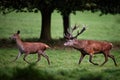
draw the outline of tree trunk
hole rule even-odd
[[[67,29],[69,28],[70,24],[70,19],[69,15],[63,15],[63,27],[64,31],[63,33],[65,36],[68,32]]]
[[[51,40],[51,16],[52,12],[48,10],[43,10],[41,11],[42,19],[41,32],[40,36],[40,40],[47,40],[45,41],[50,40]]]

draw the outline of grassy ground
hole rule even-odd
[[[15,62],[11,63],[12,60],[14,59],[18,52],[16,49],[12,48],[8,48],[6,49],[4,48],[0,50],[0,76],[1,80],[29,80],[27,79],[36,80],[89,80],[119,80],[120,78],[120,74],[119,70],[120,70],[119,66],[117,67],[115,67],[113,62],[110,58],[109,60],[104,66],[100,67],[101,66],[96,66],[90,63],[89,64],[88,58],[89,60],[89,56],[86,56],[82,62],[81,65],[78,65],[78,61],[80,56],[80,54],[78,51],[71,49],[69,50],[65,48],[66,49],[58,50],[54,49],[50,49],[46,51],[48,55],[50,58],[51,65],[48,65],[46,60],[43,56],[41,59],[41,61],[36,64],[33,63],[34,62],[36,61],[37,57],[37,55],[29,55],[27,58],[28,61],[30,62],[33,64],[27,64],[27,63],[23,61],[23,56],[22,56]],[[95,57],[94,55],[93,61],[98,63],[101,64],[104,60],[104,59],[103,55],[96,55]],[[117,61],[118,65],[120,65],[120,54],[119,56],[120,50],[112,50],[112,53],[115,57]]]
[[[80,52],[70,48],[70,49],[63,47],[61,49],[55,48],[47,50],[46,52],[50,59],[51,65],[48,65],[46,59],[42,57],[40,62],[36,63],[38,64],[34,64],[34,63],[37,59],[37,55],[29,55],[27,58],[28,61],[33,63],[32,64],[27,64],[27,63],[23,61],[23,55],[15,62],[11,63],[11,62],[16,56],[18,52],[19,51],[15,48],[17,47],[10,46],[6,47],[6,45],[3,46],[3,42],[7,43],[6,40],[1,40],[4,41],[0,43],[1,46],[2,43],[2,47],[0,46],[0,80],[119,80],[120,78],[120,67],[119,69],[120,63],[120,57],[119,53],[120,53],[119,47],[115,45],[114,50],[113,48],[112,53],[115,57],[119,67],[115,67],[113,62],[110,58],[107,63],[103,66],[102,67],[93,65],[89,62],[89,56],[85,57],[80,65],[78,65],[78,61],[80,56]],[[89,39],[100,40],[104,40],[119,44],[120,40],[120,26],[120,18],[119,14],[114,16],[110,15],[99,17],[98,14],[100,13],[92,14],[89,12],[82,13],[78,12],[77,11],[77,15],[71,15],[71,23],[72,25],[77,24],[86,24],[88,25],[88,29],[80,36],[79,35],[79,39]],[[8,39],[12,33],[13,33],[19,29],[20,31],[21,29],[21,35],[22,39],[35,38],[39,38],[41,21],[41,17],[40,13],[33,14],[31,13],[22,13],[14,14],[16,13],[11,13],[9,14],[4,16],[0,15],[0,39]],[[62,31],[62,19],[60,15],[58,13],[54,12],[52,16],[52,36],[54,39],[58,39],[62,37],[63,36]],[[104,60],[104,56],[99,54],[94,56],[93,61],[98,63],[101,64]],[[54,45],[54,40],[53,43]]]

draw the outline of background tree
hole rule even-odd
[[[42,26],[40,39],[47,40],[51,40],[51,15],[54,10],[55,9],[53,0],[42,0],[38,3],[37,1],[38,5],[38,9],[41,11],[42,19]]]
[[[69,28],[70,24],[70,13],[74,12],[75,8],[74,10],[75,6],[75,1],[71,0],[57,0],[56,4],[56,8],[58,11],[58,13],[59,11],[62,16],[63,22],[63,30],[64,28],[63,34],[67,35],[66,34],[68,33],[67,30]]]
[[[40,39],[45,40],[50,40],[51,38],[51,15],[55,8],[54,9],[54,4],[53,0],[1,0],[0,3],[0,11],[4,14],[6,14],[14,11],[19,12],[36,12],[40,11],[42,16],[42,20],[41,24],[42,22],[41,28]]]
[[[116,14],[120,14],[120,1],[116,0],[91,0],[91,3],[89,0],[89,3],[92,7],[94,5],[93,9],[99,11],[97,10],[101,11],[101,14],[99,15],[108,14],[112,14],[112,15]]]
[[[100,15],[111,13],[109,14],[115,14],[120,13],[120,1],[114,0],[0,0],[0,11],[4,14],[6,14],[13,11],[20,12],[36,12],[40,11],[42,16],[42,23],[41,28],[42,26],[41,32],[40,39],[46,40],[50,40],[51,38],[51,16],[52,12],[56,9],[57,9],[59,13],[60,12],[63,18],[63,20],[64,32],[62,33],[66,34],[67,32],[67,28],[69,28],[70,22],[70,14],[73,13],[75,14],[76,11],[81,11],[88,10],[92,12],[101,11],[101,14]]]
[[[120,2],[116,0],[59,0],[59,1],[57,0],[56,7],[58,11],[59,12],[60,12],[63,18],[63,26],[64,32],[62,33],[67,34],[67,29],[69,28],[70,24],[70,15],[71,13],[75,14],[76,11],[83,11],[87,10],[93,12],[93,13],[99,11],[101,11],[101,14],[100,15],[111,13],[109,14],[116,14],[120,13]]]

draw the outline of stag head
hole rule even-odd
[[[70,40],[75,39],[86,30],[86,26],[84,24],[82,30],[78,31],[80,30],[78,30],[76,35],[74,37],[72,33],[77,29],[79,29],[79,26],[75,25],[74,27],[67,30],[69,32],[65,35],[64,35],[66,39]]]
[[[67,41],[67,42],[64,43],[65,46],[73,46],[76,42],[77,37],[81,34],[86,30],[86,26],[84,24],[82,30],[78,31],[80,30],[78,30],[76,35],[74,37],[72,33],[74,32],[72,31],[76,31],[74,30],[79,29],[79,26],[76,25],[72,28],[68,29],[68,34],[65,35],[65,37]]]

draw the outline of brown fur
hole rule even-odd
[[[38,55],[38,60],[35,62],[37,62],[41,59],[41,55],[47,59],[48,63],[49,64],[50,64],[49,57],[45,54],[45,50],[48,48],[50,48],[47,44],[39,42],[24,42],[21,40],[19,35],[20,31],[18,31],[18,32],[12,35],[11,38],[12,39],[16,41],[17,46],[19,50],[19,54],[18,55],[14,61],[16,61],[21,55],[22,54],[24,53],[25,54],[23,60],[27,62],[28,63],[30,62],[26,61],[26,56],[29,54],[33,54],[37,53]]]
[[[99,54],[97,53],[101,54],[102,53],[105,57],[105,61],[104,61],[102,65],[101,63],[101,66],[105,64],[108,60],[108,57],[112,58],[115,64],[116,67],[117,65],[117,64],[113,55],[110,54],[110,50],[111,50],[113,45],[111,45],[113,44],[108,42],[102,41],[88,40],[83,40],[71,39],[73,40],[69,40],[63,44],[66,46],[70,46],[80,51],[81,52],[81,56],[79,61],[79,65],[80,64],[82,60],[85,56],[86,55],[90,55],[90,59],[89,60],[92,64],[97,65],[99,64],[92,62],[92,58],[94,54]]]
[[[79,60],[79,65],[83,59],[85,56],[85,55],[89,55],[90,56],[89,61],[90,62],[95,65],[99,65],[96,63],[92,62],[92,58],[94,54],[99,54],[97,53],[101,54],[102,52],[103,56],[104,54],[105,60],[101,65],[101,66],[105,64],[108,60],[108,56],[109,57],[114,61],[115,66],[117,66],[117,64],[113,55],[110,54],[110,50],[111,50],[113,46],[112,43],[104,41],[89,40],[81,40],[75,39],[86,30],[86,26],[83,26],[82,30],[79,32],[79,30],[76,36],[73,36],[72,33],[71,34],[68,30],[68,34],[65,35],[65,37],[67,40],[68,41],[64,43],[65,46],[69,46],[74,48],[80,51],[81,52],[81,56]],[[72,27],[72,32],[79,27],[76,27],[76,24],[73,29]]]

